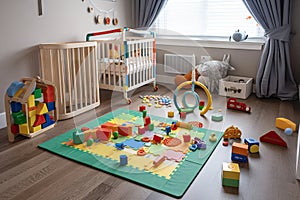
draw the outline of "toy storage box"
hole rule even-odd
[[[59,112],[59,120],[67,119],[75,116],[92,109],[100,105],[99,87],[98,80],[98,68],[96,60],[97,42],[69,42],[67,43],[61,43],[41,44],[39,45],[40,51],[40,61],[41,75],[43,80],[50,81],[56,85],[58,96],[57,95]]]
[[[223,96],[236,97],[234,98],[246,99],[252,92],[253,78],[244,77],[234,76],[228,76],[224,78],[219,80],[219,95]]]
[[[5,106],[7,126],[8,139],[10,142],[14,142],[15,136],[19,134],[23,135],[30,138],[38,135],[54,127],[57,121],[57,116],[58,110],[56,107],[57,103],[56,94],[56,89],[54,85],[50,82],[32,78],[24,78],[19,81],[13,82],[7,90],[5,97]]]

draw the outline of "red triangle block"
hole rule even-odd
[[[261,136],[260,139],[261,142],[265,142],[278,145],[285,147],[287,147],[287,143],[274,131],[269,131],[269,132]]]
[[[43,115],[36,115],[36,119],[33,125],[34,127],[42,124],[46,122],[46,120]]]

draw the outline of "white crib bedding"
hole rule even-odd
[[[152,60],[151,62],[150,57],[133,57],[131,58],[127,58],[127,67],[125,64],[123,60],[117,59],[113,59],[105,58],[100,60],[99,65],[99,70],[101,74],[105,73],[106,74],[112,74],[116,73],[118,75],[119,73],[129,75],[127,74],[132,74],[137,72],[149,69],[152,65]]]

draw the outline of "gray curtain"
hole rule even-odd
[[[152,25],[162,8],[164,7],[168,0],[134,0],[133,5],[134,3],[134,16],[135,28],[148,28]]]
[[[297,87],[292,72],[290,60],[290,48],[289,41],[290,43],[291,20],[291,0],[242,0],[252,15],[265,30],[265,35],[267,38],[260,60],[256,77],[256,93],[258,97],[277,97],[283,100],[291,100],[296,98],[297,94]]]

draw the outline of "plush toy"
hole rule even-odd
[[[218,90],[218,83],[220,79],[226,77],[227,75],[227,71],[230,70],[234,70],[236,69],[229,64],[230,56],[229,54],[225,54],[222,61],[212,60],[211,61],[207,61],[196,66],[195,80],[196,80],[207,86],[207,87],[211,93],[215,90]],[[175,84],[178,85],[186,81],[190,81],[192,79],[191,74],[192,76],[192,71],[190,71],[190,72],[184,75],[177,75],[175,78]],[[192,85],[188,85],[184,88],[190,88],[191,86]]]

